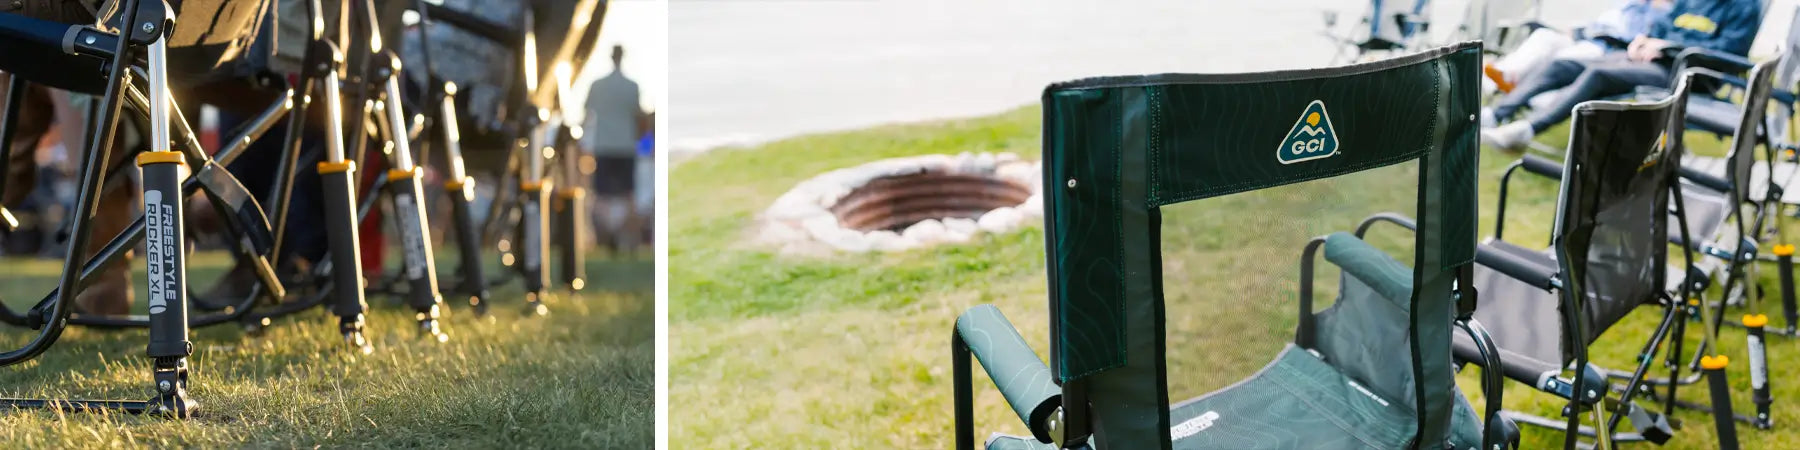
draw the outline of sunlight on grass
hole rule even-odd
[[[184,422],[116,414],[62,414],[41,411],[0,413],[0,438],[22,448],[129,447],[438,447],[477,448],[510,447],[596,448],[649,447],[653,439],[654,328],[651,285],[653,266],[647,261],[589,261],[589,290],[577,296],[558,295],[548,317],[532,318],[520,315],[521,293],[516,283],[496,290],[496,306],[487,317],[475,317],[465,306],[451,305],[445,326],[452,340],[440,345],[418,337],[409,311],[385,297],[370,296],[369,333],[377,352],[364,356],[349,352],[338,335],[336,317],[315,309],[277,320],[262,336],[248,336],[232,324],[195,330],[190,393],[201,405],[200,416]],[[143,400],[151,395],[143,331],[105,331],[72,327],[49,351],[35,360],[0,371],[5,396]],[[0,288],[9,305],[26,308],[54,284],[60,261],[6,259],[0,265],[12,274]],[[192,259],[189,278],[201,286],[209,282],[230,264],[224,254],[204,253]],[[10,329],[0,336],[0,345],[11,349],[29,339],[28,330]]]

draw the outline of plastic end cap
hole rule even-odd
[[[1777,256],[1790,256],[1794,254],[1795,246],[1791,244],[1781,244],[1773,247],[1772,250],[1773,254]]]
[[[137,166],[144,166],[152,164],[184,164],[185,160],[183,156],[180,152],[170,151],[153,151],[141,153],[137,156],[136,160]]]
[[[344,161],[340,162],[321,162],[317,164],[317,169],[320,174],[326,174],[350,172],[355,170],[355,165],[353,161]]]
[[[1762,314],[1747,314],[1742,317],[1743,326],[1757,328],[1765,327],[1769,321],[1767,316]]]
[[[1712,370],[1720,370],[1725,368],[1729,362],[1729,358],[1724,355],[1720,355],[1716,356],[1702,356],[1700,363],[1703,369]]]
[[[412,170],[394,169],[389,170],[386,175],[389,181],[398,181],[419,176],[420,174],[418,167],[414,167]]]

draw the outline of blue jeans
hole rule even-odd
[[[1551,107],[1534,111],[1528,119],[1534,132],[1540,132],[1569,118],[1574,107],[1580,103],[1634,92],[1637,86],[1668,87],[1671,76],[1670,69],[1660,64],[1630,61],[1621,53],[1613,53],[1602,59],[1589,61],[1556,60],[1543,70],[1530,76],[1511,92],[1501,98],[1494,106],[1495,117],[1502,120],[1510,118],[1534,96],[1567,87]]]

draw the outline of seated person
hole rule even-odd
[[[1623,49],[1623,44],[1637,36],[1648,34],[1650,26],[1657,19],[1667,15],[1672,5],[1673,0],[1625,0],[1617,7],[1604,12],[1592,22],[1583,27],[1576,36],[1547,27],[1535,29],[1518,48],[1483,67],[1488,80],[1483,87],[1490,92],[1494,89],[1510,93],[1519,81],[1539,71],[1552,60],[1563,59],[1591,61]]]
[[[1509,120],[1532,96],[1559,89],[1564,91],[1549,107],[1536,110],[1527,120],[1500,125],[1480,132],[1484,145],[1510,150],[1522,148],[1540,132],[1567,119],[1573,107],[1581,102],[1630,93],[1638,86],[1668,87],[1671,77],[1671,62],[1662,56],[1665,50],[1694,47],[1742,56],[1747,54],[1761,21],[1761,3],[1756,0],[1677,0],[1668,15],[1652,24],[1648,34],[1634,39],[1623,54],[1614,53],[1593,61],[1556,60],[1542,71],[1528,77],[1513,91],[1502,97],[1493,107],[1490,114],[1498,121]]]

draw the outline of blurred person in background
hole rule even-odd
[[[596,239],[620,252],[633,252],[640,239],[640,233],[634,231],[641,225],[632,190],[640,183],[634,182],[638,171],[639,140],[644,134],[649,117],[641,107],[639,85],[624,75],[621,69],[624,52],[623,46],[614,45],[611,55],[614,70],[590,85],[585,104],[585,118],[581,146],[595,161],[593,186],[595,202],[593,210],[597,217],[594,221]]]

